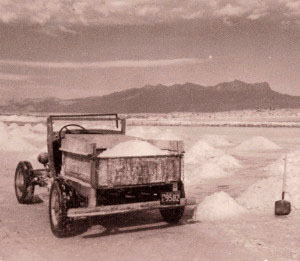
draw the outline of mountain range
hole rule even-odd
[[[234,81],[221,83],[214,86],[203,86],[191,83],[179,84],[175,84],[171,86],[159,85],[154,86],[148,85],[141,88],[130,89],[103,96],[97,96],[65,100],[57,98],[27,99],[16,102],[11,101],[6,105],[0,106],[0,111],[5,112],[69,112],[110,113],[114,112],[121,113],[158,113],[181,112],[211,112],[235,110],[256,109],[261,109],[296,108],[300,108],[300,96],[293,96],[279,93],[271,89],[268,83],[264,82],[251,84],[236,80]]]

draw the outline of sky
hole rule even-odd
[[[251,83],[258,82],[268,82],[273,90],[292,95],[300,95],[300,0],[141,0],[0,0],[0,103],[13,99],[56,97],[66,99],[108,94],[131,88],[139,88],[149,84],[153,85],[162,84],[168,85],[190,82],[206,86],[210,86],[226,81],[240,80]]]

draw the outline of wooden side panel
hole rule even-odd
[[[73,177],[88,183],[90,184],[91,182],[91,163],[89,158],[88,157],[84,157],[80,155],[75,155],[67,153],[63,153],[63,167],[62,169],[63,175]]]
[[[96,163],[97,161],[96,156],[97,158],[96,144],[94,143],[92,144],[91,145],[91,154],[92,156],[90,158],[90,180],[92,187],[96,189],[98,186],[98,181],[96,169]]]
[[[70,135],[66,135],[66,137],[62,140],[61,151],[73,152],[77,154],[88,155],[86,154],[91,154],[91,146],[92,142],[88,142],[84,137],[84,136],[73,137]]]
[[[98,181],[99,187],[105,186],[109,187],[129,185],[139,185],[155,183],[176,181],[180,180],[181,174],[181,156],[164,156],[162,157],[139,157],[117,158],[100,158],[97,165]]]

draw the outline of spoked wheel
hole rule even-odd
[[[59,181],[55,181],[52,185],[50,191],[49,210],[49,214],[51,229],[54,235],[58,237],[65,237],[70,235],[73,233],[74,225],[73,219],[67,217],[68,203],[68,192],[66,186]]]
[[[160,211],[161,215],[166,222],[170,224],[177,224],[181,219],[184,213],[184,211],[185,207],[174,207],[176,208],[160,209]],[[180,184],[180,197],[183,198],[185,197],[184,185],[181,182]]]
[[[15,183],[14,181],[15,187],[15,192],[18,202],[22,204],[29,204],[33,202],[34,192],[34,185],[32,182],[31,174],[32,166],[30,162],[24,161],[22,161],[18,163],[15,173]]]
[[[162,209],[160,211],[161,215],[166,222],[172,224],[177,224],[179,222],[183,215],[184,211],[184,207],[176,207],[178,208]]]

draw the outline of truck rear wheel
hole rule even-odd
[[[67,217],[68,203],[68,192],[66,186],[59,181],[55,181],[52,185],[50,190],[49,209],[49,216],[51,229],[54,235],[58,237],[64,237],[72,235],[74,227],[74,223],[72,219]]]
[[[15,191],[16,197],[19,203],[24,204],[29,204],[33,202],[34,192],[34,184],[32,183],[31,172],[32,168],[33,170],[31,163],[27,161],[22,161],[18,163],[15,173],[14,186],[15,184]]]
[[[183,215],[184,211],[184,207],[179,207],[175,208],[165,209],[160,209],[160,211],[161,215],[166,222],[172,224],[177,224],[179,222]]]

